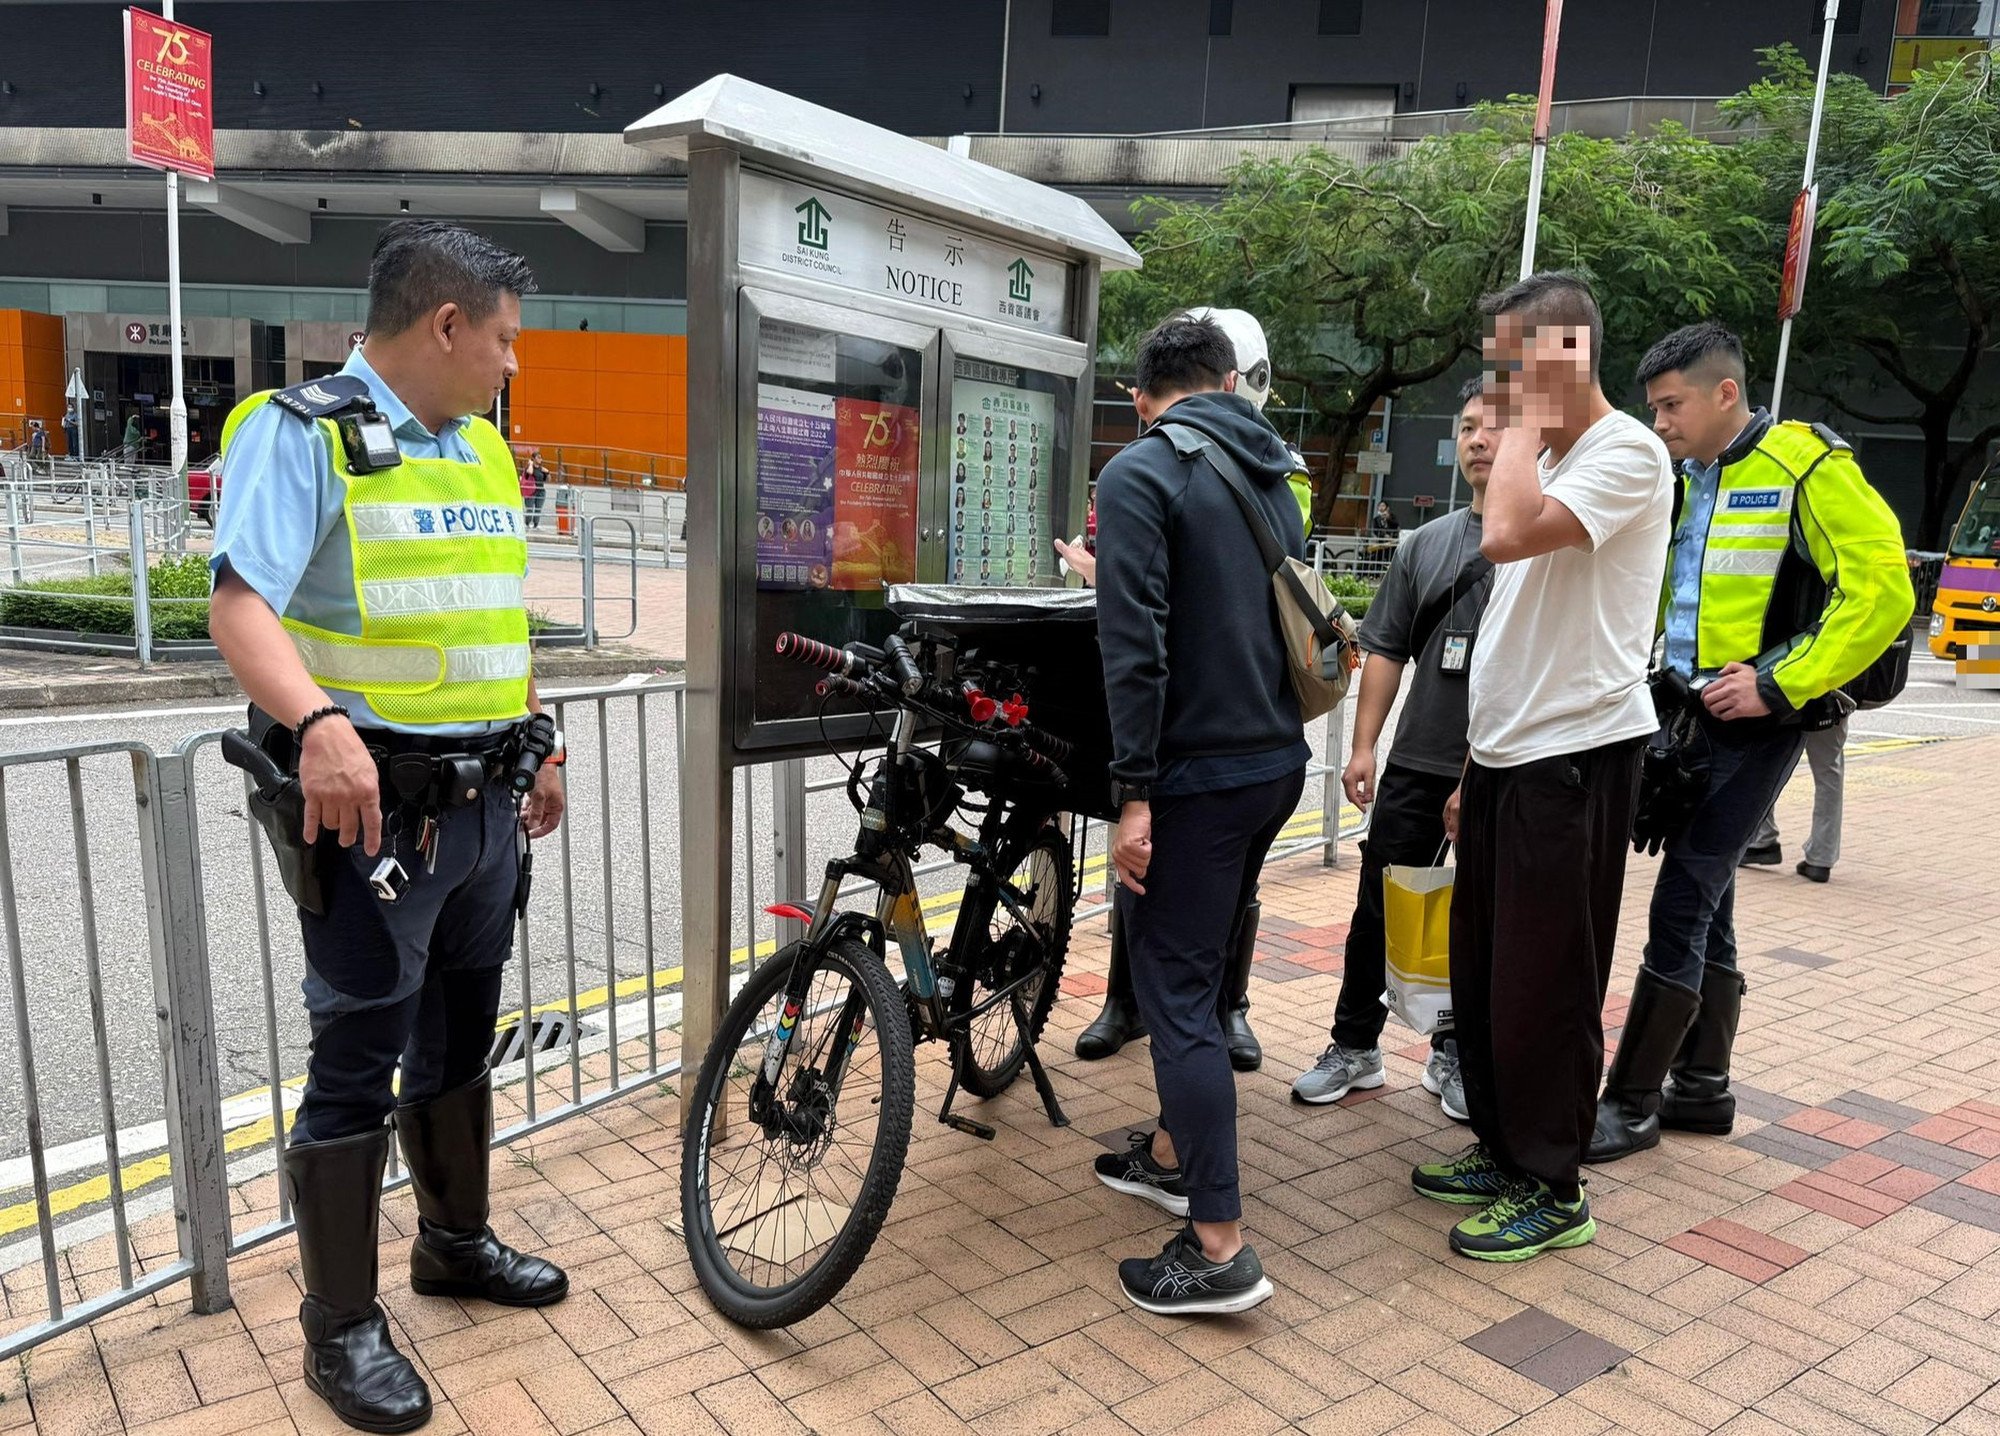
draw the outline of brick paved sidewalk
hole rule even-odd
[[[1102,935],[1082,939],[1046,1044],[1073,1127],[1050,1130],[1025,1085],[979,1112],[1001,1130],[990,1145],[933,1124],[943,1065],[934,1050],[921,1057],[917,1135],[890,1225],[841,1301],[791,1332],[746,1333],[712,1314],[674,1236],[679,1152],[673,1097],[651,1091],[496,1161],[498,1227],[569,1266],[575,1294],[541,1313],[415,1298],[397,1284],[406,1241],[389,1238],[381,1253],[391,1315],[440,1397],[435,1433],[942,1432],[1494,1432],[2000,1432],[2000,969],[1991,874],[1975,845],[1993,818],[1971,806],[2000,764],[2000,739],[1878,753],[1849,766],[1846,859],[1824,889],[1779,872],[1746,875],[1738,904],[1749,992],[1737,1065],[1744,1116],[1733,1139],[1684,1138],[1591,1175],[1597,1244],[1510,1268],[1452,1258],[1443,1235],[1458,1213],[1414,1198],[1409,1164],[1465,1141],[1418,1086],[1420,1042],[1392,1055],[1388,1087],[1336,1108],[1294,1108],[1285,1085],[1323,1045],[1354,877],[1298,858],[1271,869],[1254,1013],[1268,1064],[1240,1082],[1246,1217],[1279,1295],[1243,1318],[1179,1322],[1134,1311],[1116,1291],[1113,1259],[1156,1249],[1170,1224],[1091,1178],[1090,1159],[1150,1115],[1150,1072],[1143,1047],[1091,1066],[1066,1055],[1102,987]],[[339,1431],[300,1383],[294,1250],[283,1241],[235,1266],[236,1311],[192,1319],[182,1289],[52,1344],[0,1374],[0,1432]],[[1630,988],[1653,865],[1634,862],[1615,991]],[[1788,831],[1803,831],[1803,786],[1783,812]],[[398,1230],[415,1226],[409,1197],[387,1204]]]

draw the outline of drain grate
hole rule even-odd
[[[522,1061],[527,1050],[542,1053],[573,1045],[578,1032],[566,1013],[549,1013],[536,1016],[526,1029],[518,1019],[498,1029],[489,1058],[489,1067],[497,1068]]]

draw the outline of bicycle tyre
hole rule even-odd
[[[953,1027],[950,1045],[951,1059],[960,1084],[972,1096],[984,1099],[1000,1096],[1018,1077],[1025,1064],[1029,1045],[1039,1041],[1057,996],[1071,934],[1075,895],[1075,881],[1070,838],[1052,826],[1040,830],[1013,868],[1003,875],[1010,880],[1030,869],[1038,857],[1047,857],[1049,877],[1057,883],[1057,894],[1044,941],[1047,951],[1042,980],[1029,1005],[1029,1031],[1024,1041],[1007,1007],[993,1009],[1013,1026],[1014,1042],[997,1061],[981,1053],[976,1033],[967,1027]],[[980,983],[965,980],[953,994],[953,1016],[964,1014],[991,991]],[[1004,908],[996,906],[996,913],[1011,918]]]
[[[731,1069],[758,1015],[783,993],[805,943],[791,943],[757,969],[730,1006],[702,1065],[696,1088],[698,1099],[685,1127],[681,1177],[683,1228],[691,1262],[702,1288],[719,1311],[738,1325],[760,1329],[791,1325],[813,1314],[838,1294],[873,1246],[897,1191],[907,1155],[915,1097],[914,1057],[907,1004],[901,988],[875,953],[862,943],[843,939],[819,953],[814,970],[833,969],[851,980],[863,995],[869,1021],[880,1045],[882,1094],[876,1114],[877,1133],[869,1165],[847,1219],[822,1256],[798,1278],[770,1288],[749,1282],[732,1266],[708,1209],[706,1183],[709,1134],[717,1104],[726,1097]],[[730,1112],[732,1121],[748,1123],[747,1112]]]

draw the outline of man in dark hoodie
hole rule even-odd
[[[1231,392],[1236,351],[1214,321],[1175,315],[1147,334],[1138,351],[1135,405],[1149,431],[1109,462],[1099,481],[1099,629],[1115,754],[1110,770],[1121,815],[1110,845],[1135,992],[1148,1031],[1162,1113],[1160,1130],[1097,1162],[1099,1180],[1190,1219],[1157,1256],[1120,1262],[1121,1285],[1137,1306],[1166,1314],[1246,1311],[1273,1292],[1240,1228],[1234,1081],[1218,1007],[1232,926],[1254,890],[1264,856],[1300,800],[1309,751],[1290,681],[1269,578],[1243,507],[1225,475],[1232,470],[1257,518],[1293,556],[1303,547],[1290,481],[1295,466],[1283,442],[1248,400]]]

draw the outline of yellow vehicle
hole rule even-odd
[[[2000,466],[1993,467],[1974,483],[1964,512],[1954,532],[1940,576],[1930,628],[1930,644],[1933,655],[1946,660],[1962,659],[1968,646],[2000,645]]]

